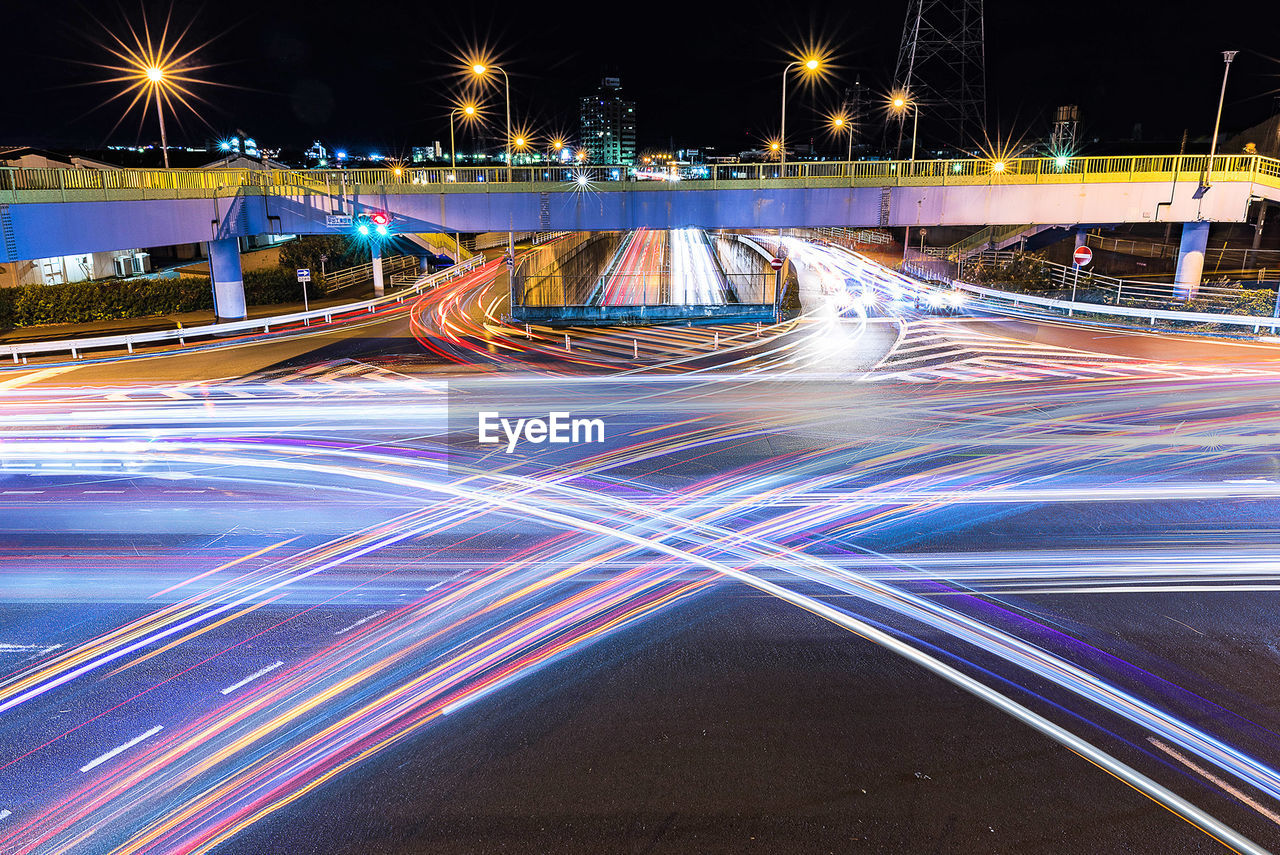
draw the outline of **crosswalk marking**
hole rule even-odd
[[[1117,355],[1096,353],[1031,342],[1022,342],[975,331],[967,324],[928,319],[907,321],[898,340],[877,366],[861,378],[865,382],[981,382],[1150,379],[1181,379],[1221,376],[1278,377],[1280,372],[1242,366],[1174,364]]]

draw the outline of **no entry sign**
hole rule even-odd
[[[1091,249],[1087,246],[1081,246],[1076,248],[1073,254],[1073,260],[1076,265],[1081,266],[1086,266],[1091,262],[1093,254]]]
[[[775,271],[781,269],[784,263],[781,258],[774,257],[770,261],[770,265]]]

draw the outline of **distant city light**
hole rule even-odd
[[[992,165],[992,171],[998,173],[1004,171],[1006,165],[1003,160],[997,160]]]
[[[1066,155],[1060,155],[1055,158],[1055,163],[1058,169],[1063,169],[1068,165],[1069,159]]]
[[[335,152],[335,156],[337,160],[345,160],[347,157],[347,153],[343,150],[339,150]]]

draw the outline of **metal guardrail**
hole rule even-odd
[[[859,244],[876,245],[886,245],[892,243],[893,239],[891,234],[877,229],[838,227],[820,227],[806,231],[828,240],[845,245]]]
[[[1136,302],[1149,301],[1165,302],[1182,299],[1184,290],[1171,281],[1167,282],[1117,278],[1047,260],[1040,260],[1039,264],[1047,272],[1052,283],[1061,288],[1094,289],[1118,301],[1122,299]],[[977,263],[1002,263],[1017,259],[1017,253],[1010,251],[983,251],[960,261],[954,272],[956,279],[964,279],[966,265]],[[1203,284],[1196,289],[1196,299],[1208,301],[1228,301],[1239,297],[1242,288]]]
[[[1060,311],[1067,317],[1074,317],[1075,313],[1146,320],[1152,326],[1157,320],[1201,324],[1214,324],[1244,327],[1252,327],[1255,334],[1265,327],[1274,335],[1280,327],[1280,317],[1233,315],[1093,304],[1013,293],[974,285],[959,279],[939,274],[928,266],[906,261],[901,267],[904,272],[923,280],[944,282],[952,287],[996,301],[1010,304],[1015,310],[1025,305]]]
[[[321,319],[327,324],[338,316],[371,312],[389,304],[402,302],[411,292],[404,291],[381,298],[288,314],[194,327],[107,336],[11,344],[0,344],[0,354],[10,357],[15,364],[19,364],[23,357],[44,354],[69,353],[73,359],[82,359],[85,351],[124,348],[132,354],[136,345],[176,341],[185,347],[187,340],[225,336],[232,333],[260,330],[265,334],[275,327]],[[433,287],[475,270],[484,265],[483,257],[475,256],[470,259],[428,276],[417,277],[412,290],[415,296],[425,288]]]
[[[326,290],[335,290],[373,279],[373,265],[371,261],[359,265],[328,272],[322,278]],[[420,260],[415,256],[398,255],[382,258],[384,275],[394,276],[409,271],[416,270]]]
[[[609,183],[614,189],[657,190],[727,186],[807,184],[811,186],[932,186],[1010,184],[1103,183],[1176,180],[1247,181],[1280,189],[1280,160],[1254,155],[1217,155],[1210,170],[1206,155],[1143,156],[879,161],[838,161],[711,165],[705,178],[685,178],[677,182],[634,181],[629,165],[437,167],[394,169],[302,170],[224,169],[193,169],[189,170],[0,168],[0,202],[14,203],[108,199],[197,198],[253,193],[258,195],[345,194],[359,188],[378,187],[384,192],[484,192],[496,185],[509,189],[574,192]]]

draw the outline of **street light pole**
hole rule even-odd
[[[786,104],[787,82],[789,71],[794,67],[800,65],[800,61],[791,61],[784,69],[782,77],[781,120],[780,143],[780,164],[785,167],[786,149]]]
[[[163,72],[158,67],[147,70],[148,77],[151,81],[154,91],[160,131],[163,162],[165,170],[170,168],[169,158],[167,148],[167,138],[162,106],[160,82],[163,78]]]
[[[912,100],[913,114],[913,132],[912,139],[911,160],[914,161],[916,156],[918,121],[919,106],[918,101]]]
[[[510,183],[512,179],[512,171],[510,99],[509,77],[503,68],[496,66],[477,63],[472,66],[472,71],[478,76],[482,76],[487,72],[496,70],[502,73],[504,78],[504,85],[506,116],[506,135],[504,141],[505,160],[507,168],[507,182]],[[509,242],[508,253],[514,259],[514,237],[513,228],[509,232]]]
[[[1211,148],[1204,175],[1202,177],[1201,186],[1207,189],[1210,185],[1213,162],[1216,152],[1220,121],[1223,109],[1226,89],[1230,66],[1238,51],[1222,51],[1224,62],[1224,71],[1212,138]]]
[[[808,71],[816,71],[820,64],[818,59],[814,58],[791,61],[785,66],[782,79],[781,119],[780,140],[780,164],[785,167],[786,157],[786,99],[788,74],[793,67],[802,67]]]

